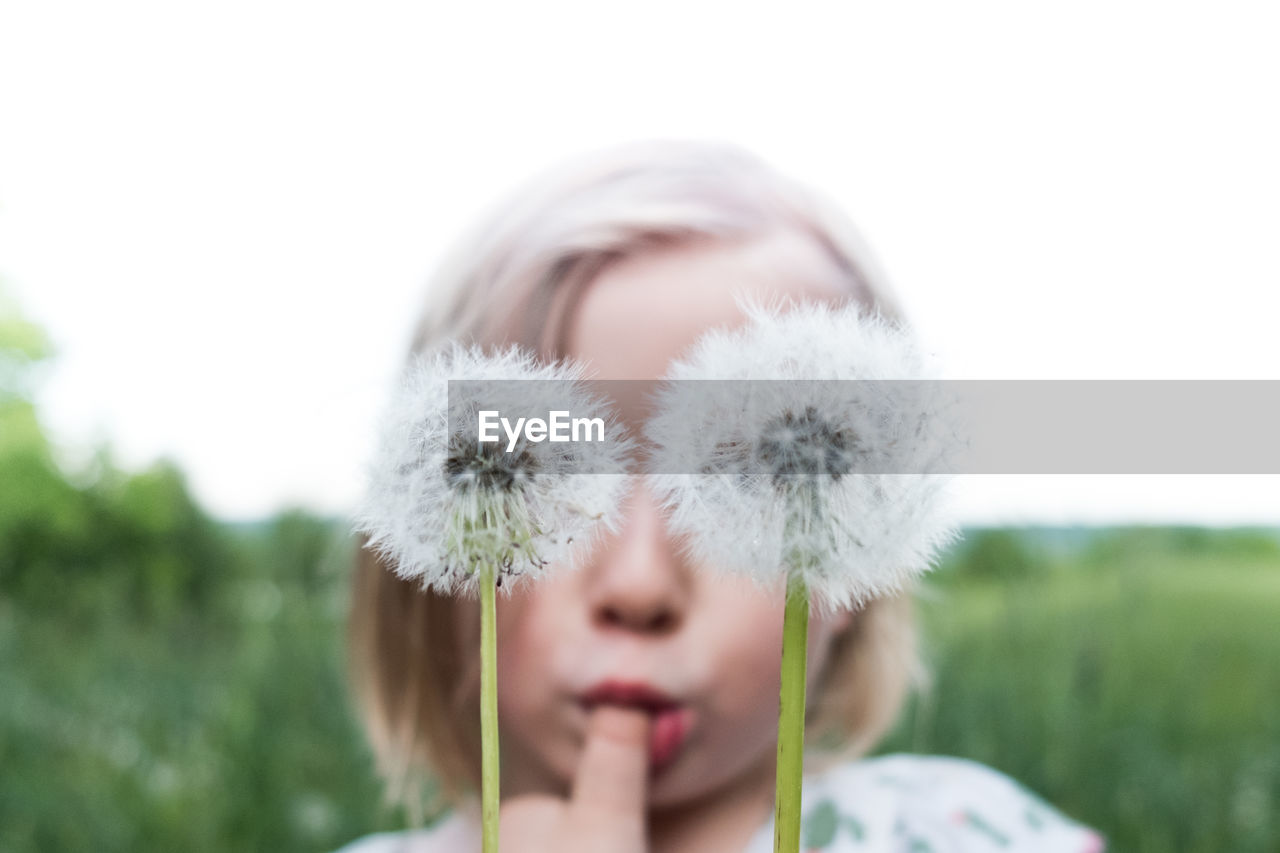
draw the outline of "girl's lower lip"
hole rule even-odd
[[[650,728],[649,748],[650,770],[655,772],[670,764],[677,756],[690,730],[693,716],[692,710],[686,707],[674,707],[659,711],[653,717]]]

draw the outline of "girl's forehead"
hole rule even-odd
[[[660,379],[671,361],[683,355],[701,334],[712,327],[733,327],[745,320],[738,301],[744,296],[763,301],[787,298],[798,301],[836,301],[848,299],[852,293],[850,280],[818,242],[801,231],[788,229],[739,240],[702,239],[629,256],[605,268],[583,291],[566,338],[569,356],[586,363],[590,372],[599,379]]]

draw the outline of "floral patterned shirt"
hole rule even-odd
[[[1099,833],[1068,818],[1005,775],[976,762],[957,758],[900,754],[850,762],[805,778],[802,800],[801,849],[807,853],[1097,853],[1106,847]],[[369,836],[343,848],[339,853],[428,853],[479,849],[478,829],[468,815],[454,814],[430,830]],[[773,853],[773,817],[752,838],[743,853]]]

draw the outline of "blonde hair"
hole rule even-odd
[[[647,142],[605,150],[552,171],[501,205],[439,267],[411,343],[409,357],[450,338],[488,344],[518,342],[551,356],[561,356],[577,294],[614,260],[695,239],[739,240],[787,227],[811,236],[846,275],[853,298],[901,322],[902,313],[855,228],[833,205],[738,147],[701,142]],[[357,550],[349,640],[351,677],[365,726],[391,797],[418,813],[427,779],[446,802],[427,805],[428,811],[459,803],[478,786],[478,642],[465,642],[452,600],[398,578],[360,542]],[[855,615],[850,627],[834,639],[815,699],[808,708],[808,737],[827,761],[859,755],[870,749],[891,726],[919,669],[910,596],[875,601]]]

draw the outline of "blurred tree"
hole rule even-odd
[[[1109,529],[1097,538],[1086,555],[1091,562],[1097,563],[1130,561],[1142,557],[1170,556],[1175,555],[1192,556],[1212,554],[1266,560],[1273,560],[1280,557],[1280,540],[1275,529],[1254,527],[1214,528],[1191,526],[1143,525]]]
[[[980,529],[968,531],[954,562],[955,567],[961,576],[993,578],[1007,580],[1029,577],[1045,569],[1046,558],[1019,531],[1008,529]]]
[[[100,552],[111,574],[116,575],[138,613],[169,612],[185,603],[199,607],[208,606],[234,560],[225,532],[194,502],[182,473],[174,462],[162,458],[140,473],[125,475],[108,462],[104,471],[85,491],[93,512]]]
[[[0,594],[12,595],[31,605],[91,604],[104,598],[124,598],[137,613],[157,614],[183,604],[204,605],[233,557],[225,533],[196,505],[176,464],[160,460],[141,473],[127,474],[115,466],[109,448],[100,446],[86,470],[70,478],[57,464],[56,455],[39,422],[33,397],[41,368],[53,358],[53,348],[43,330],[22,316],[13,300],[0,289],[0,485]]]
[[[0,587],[0,591],[12,593],[37,585],[34,575],[51,562],[58,562],[65,543],[85,527],[87,510],[80,494],[68,484],[58,469],[50,446],[38,421],[32,398],[39,368],[53,357],[53,348],[45,332],[22,316],[9,293],[0,284],[0,485]]]
[[[266,548],[276,562],[273,574],[280,578],[300,583],[304,591],[311,594],[332,578],[326,577],[326,570],[333,571],[333,553],[336,543],[333,523],[299,508],[291,508],[277,513],[267,532]],[[339,571],[345,571],[346,565],[342,564]]]
[[[19,310],[16,301],[0,280],[0,404],[7,404],[16,399],[29,400],[40,367],[48,362],[55,353],[46,333],[40,327],[26,319]]]

